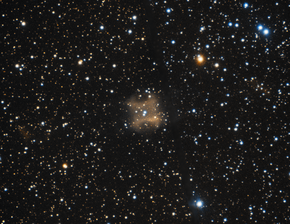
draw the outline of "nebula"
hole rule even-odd
[[[162,111],[162,107],[161,107],[159,98],[154,94],[148,93],[144,94],[140,94],[130,97],[130,99],[126,101],[130,115],[128,124],[130,128],[138,132],[146,132],[155,130],[161,127],[165,122],[165,115]]]

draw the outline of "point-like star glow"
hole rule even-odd
[[[267,29],[266,28],[263,32],[264,36],[265,35],[269,34],[269,30]]]
[[[201,206],[202,208],[203,202],[199,200],[198,202],[197,200],[196,206],[200,208]]]
[[[202,64],[204,61],[204,57],[201,55],[197,55],[196,59],[198,64]]]

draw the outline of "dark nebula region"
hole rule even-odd
[[[290,86],[289,73],[290,19],[289,15],[290,5],[288,1],[205,1],[181,0],[160,1],[144,0],[140,1],[100,0],[67,1],[59,0],[4,0],[0,2],[1,18],[1,53],[0,118],[1,125],[0,164],[1,168],[0,197],[2,204],[0,211],[0,223],[153,223],[269,223],[282,224],[290,222],[290,164],[289,159],[290,131],[289,106]]]

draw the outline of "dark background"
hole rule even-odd
[[[290,173],[289,158],[290,131],[289,126],[289,27],[289,15],[290,7],[288,1],[249,1],[247,6],[237,1],[95,1],[25,1],[5,0],[0,2],[1,20],[1,82],[0,89],[1,113],[0,155],[1,175],[1,198],[0,219],[4,223],[199,223],[286,223],[290,221],[289,186]],[[144,133],[139,133],[124,125],[131,117],[125,103],[131,96],[149,89],[157,95],[168,119],[164,127]],[[205,62],[197,63],[197,55],[203,55]],[[195,205],[198,200],[202,201],[202,207]]]

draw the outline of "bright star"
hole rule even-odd
[[[265,35],[269,34],[269,30],[267,29],[266,29],[263,31],[264,35]]]
[[[83,63],[83,60],[79,60],[78,63],[80,65],[84,64]]]
[[[248,6],[248,3],[244,3],[243,7],[244,5],[244,8],[248,8],[249,4]]]
[[[200,63],[204,60],[202,56],[198,55],[197,60],[199,61],[197,62],[201,62]]]
[[[200,207],[198,208],[202,207],[203,204],[202,201],[198,200],[200,201],[197,201],[196,205],[198,206],[196,207]]]

